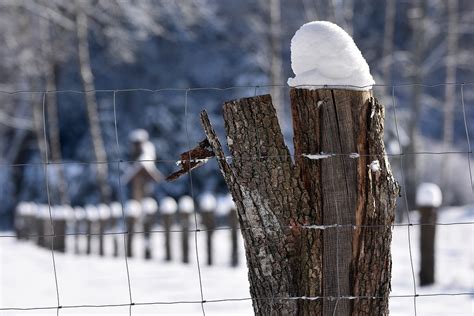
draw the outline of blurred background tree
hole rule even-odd
[[[271,92],[275,99],[287,138],[291,139],[287,89],[281,86],[291,74],[289,49],[291,36],[303,23],[313,20],[329,20],[341,25],[351,34],[367,60],[378,84],[468,82],[473,79],[473,65],[470,56],[474,41],[474,2],[467,0],[430,1],[378,0],[314,0],[224,1],[194,0],[185,1],[157,0],[65,1],[61,0],[0,0],[0,72],[0,91],[86,90],[87,94],[67,93],[34,93],[0,94],[0,188],[0,226],[10,226],[12,209],[19,200],[46,201],[45,176],[41,162],[49,158],[48,173],[52,202],[79,205],[117,199],[120,193],[117,164],[98,163],[128,158],[126,142],[128,133],[135,128],[146,128],[157,149],[158,159],[170,160],[189,148],[185,124],[189,125],[191,143],[202,138],[196,113],[205,105],[212,119],[219,114],[222,100]],[[464,129],[459,86],[449,85],[432,88],[416,85],[395,87],[376,87],[375,92],[387,106],[387,147],[392,154],[426,151],[467,151],[467,143]],[[462,204],[472,202],[472,194],[468,185],[452,175],[466,174],[466,155],[408,155],[402,156],[409,209],[414,207],[413,201],[416,184],[423,180],[439,183],[444,191],[446,204]],[[191,91],[187,94],[188,116],[184,115],[185,92],[181,91],[145,92],[131,91],[114,93],[106,90],[132,88],[262,86],[278,86],[218,91]],[[197,191],[222,191],[226,188],[213,165],[195,172],[193,179]],[[188,193],[188,183],[182,182],[172,186],[157,186],[155,195]],[[398,145],[392,107],[392,91],[396,105],[402,149]],[[465,104],[471,104],[474,98],[472,84],[464,87]],[[159,163],[158,168],[165,174],[174,169],[173,163]],[[120,147],[117,153],[115,137],[114,99]],[[474,120],[474,112],[467,106],[467,120]],[[400,166],[397,156],[391,159],[395,169]],[[223,123],[216,119],[218,132]],[[468,127],[472,136],[474,127],[471,123]]]

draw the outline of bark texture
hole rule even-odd
[[[228,102],[224,106],[224,117],[228,143],[232,158],[232,164],[228,163],[218,139],[205,113],[201,117],[208,140],[217,158],[222,172],[236,204],[245,245],[255,315],[383,315],[388,313],[388,296],[390,289],[391,260],[390,256],[391,226],[398,186],[392,176],[383,145],[383,108],[372,96],[371,92],[362,92],[323,89],[319,90],[291,89],[291,97],[294,129],[295,159],[294,163],[284,142],[270,95],[265,95]],[[323,159],[309,159],[306,154],[316,155],[322,152],[333,154]],[[370,168],[372,161],[378,161],[379,169]],[[354,295],[365,298],[351,299]]]

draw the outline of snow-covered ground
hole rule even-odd
[[[161,232],[153,235],[155,258],[149,261],[139,258],[128,259],[132,300],[138,304],[132,307],[132,315],[162,314],[185,315],[202,315],[201,304],[191,302],[200,301],[200,289],[195,253],[189,265],[180,264],[180,254],[175,250],[173,262],[167,263],[162,260],[163,239]],[[19,242],[12,238],[0,238],[0,304],[1,308],[14,307],[49,307],[57,305],[56,291],[51,252],[37,247],[29,242]],[[76,305],[129,304],[130,300],[124,256],[117,258],[110,257],[110,253],[105,257],[55,253],[60,304],[65,306]],[[438,226],[436,254],[437,262],[436,273],[437,283],[433,286],[415,289],[419,295],[433,294],[474,293],[474,225]],[[243,250],[241,246],[241,263],[238,268],[230,268],[229,231],[216,231],[215,236],[215,266],[209,267],[205,265],[205,232],[198,233],[198,240],[204,300],[249,298],[249,292]],[[392,296],[414,295],[408,242],[408,227],[394,227]],[[417,315],[474,315],[474,295],[454,296],[421,296],[416,299]],[[245,301],[209,302],[204,304],[206,315],[252,315],[251,301]],[[129,306],[109,307],[61,308],[59,315],[129,315]],[[439,222],[444,223],[474,221],[474,207],[451,209],[440,214]],[[414,297],[390,298],[391,315],[414,315]],[[410,227],[414,270],[416,276],[418,271],[418,226]],[[0,310],[0,316],[23,315],[56,315],[56,310],[11,311]],[[184,302],[179,304],[138,305],[147,302]],[[180,233],[173,233],[174,249],[178,250]],[[112,237],[108,235],[107,242],[110,251]],[[136,247],[143,242],[137,237]],[[416,221],[416,214],[412,214],[412,221]]]

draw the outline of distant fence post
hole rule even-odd
[[[440,188],[436,184],[430,183],[422,183],[418,188],[416,194],[416,202],[420,216],[420,269],[419,273],[420,283],[421,286],[432,285],[435,281],[435,242],[437,213],[437,208],[442,204],[442,194]]]
[[[126,218],[127,238],[127,249],[126,253],[127,257],[132,257],[134,253],[133,245],[133,241],[135,233],[135,227],[139,218],[140,218],[142,211],[142,206],[138,201],[134,200],[130,200],[126,202],[125,211]]]
[[[165,239],[165,260],[169,262],[172,258],[171,249],[171,228],[174,221],[174,217],[177,211],[178,206],[175,200],[171,197],[164,197],[160,202],[160,208],[159,206],[161,216],[162,224],[164,229]]]
[[[123,237],[121,236],[123,235],[117,234],[122,231],[121,226],[123,216],[123,212],[121,203],[117,202],[112,202],[110,206],[111,212],[111,218],[112,216],[111,224],[113,228],[114,235],[113,236],[113,255],[114,257],[118,257],[119,253],[119,239]]]
[[[86,221],[86,214],[85,209],[79,206],[74,207],[74,234],[75,232],[74,239],[74,251],[76,254],[80,254],[81,250],[81,245],[80,247],[81,240],[81,236],[83,229],[84,222]]]
[[[110,224],[111,212],[110,207],[106,204],[99,204],[97,208],[98,208],[99,221],[98,222],[99,227],[98,231],[99,235],[99,255],[103,257],[105,252],[104,247],[104,240],[105,236],[104,236],[106,229]]]
[[[238,242],[238,233],[239,235],[238,226],[239,226],[238,219],[237,211],[235,207],[236,206],[233,206],[230,211],[228,215],[228,219],[231,230],[231,266],[233,267],[237,267],[239,263],[239,254],[238,249],[239,251]]]
[[[144,218],[143,219],[144,239],[145,255],[145,259],[151,259],[152,257],[151,232],[153,227],[155,223],[156,214],[158,207],[156,200],[150,197],[148,197],[141,201]]]
[[[206,229],[207,245],[207,263],[210,267],[213,263],[213,254],[212,239],[216,224],[215,221],[216,199],[213,195],[209,193],[205,193],[200,199],[199,204],[203,225],[204,225]]]
[[[60,205],[56,205],[51,209],[52,214],[54,229],[54,236],[51,238],[53,246],[53,250],[61,252],[65,252],[66,250],[65,233],[66,235],[66,209]]]
[[[41,247],[47,247],[47,243],[48,237],[44,235],[51,234],[52,232],[50,228],[49,230],[50,225],[49,210],[48,206],[43,204],[39,204],[37,207],[36,227],[37,235],[37,245]]]
[[[193,199],[189,196],[183,196],[179,199],[178,206],[181,231],[182,262],[185,263],[189,263],[189,241],[190,219],[190,215],[194,210],[194,203]]]
[[[86,255],[90,255],[92,251],[92,243],[93,233],[95,236],[96,232],[96,228],[98,223],[99,217],[98,211],[95,205],[87,205],[85,206],[86,218],[86,236],[87,240],[86,247]]]

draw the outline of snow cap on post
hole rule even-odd
[[[442,202],[442,194],[441,190],[437,184],[431,183],[423,183],[418,186],[416,197],[416,203],[418,207],[437,207],[441,206]]]
[[[214,212],[216,209],[217,202],[215,196],[212,194],[208,192],[206,192],[200,197],[199,202],[199,206],[201,211],[206,212]]]
[[[158,209],[158,205],[155,199],[154,199],[150,197],[143,199],[141,203],[142,204],[142,208],[145,214],[150,215],[152,215],[156,213]]]
[[[99,213],[97,207],[94,205],[88,204],[90,205],[86,205],[85,208],[86,216],[87,220],[92,221],[97,221],[99,218]]]
[[[291,65],[296,77],[288,79],[288,85],[293,87],[310,89],[333,88],[364,91],[362,90],[370,90],[375,83],[367,63],[351,36],[336,24],[326,21],[313,21],[305,24],[296,32],[291,41]]]
[[[51,207],[52,218],[55,220],[65,220],[67,217],[67,210],[61,205],[56,205]]]
[[[129,134],[129,138],[130,142],[138,143],[142,143],[148,141],[149,139],[149,135],[147,131],[143,129],[136,129]]]
[[[180,198],[178,203],[179,207],[179,211],[182,213],[188,214],[193,212],[194,210],[194,203],[193,199],[189,196],[185,195]]]
[[[76,221],[81,221],[85,219],[86,217],[86,213],[84,209],[85,208],[79,207],[81,206],[76,206],[74,209],[74,213]]]
[[[111,216],[111,211],[108,205],[102,203],[97,206],[99,214],[100,220],[106,220],[110,218]]]
[[[160,202],[160,210],[161,214],[169,215],[172,214],[176,213],[178,207],[177,203],[175,199],[171,197],[164,197]]]
[[[37,209],[37,217],[41,219],[49,219],[50,217],[49,206],[46,204],[40,204]]]
[[[120,202],[114,201],[116,202],[112,202],[110,206],[111,212],[112,217],[116,219],[119,218],[121,218],[123,214],[122,213],[122,206]]]
[[[125,214],[127,217],[138,218],[140,217],[142,210],[142,208],[141,203],[135,200],[129,200],[126,202],[125,209]]]

